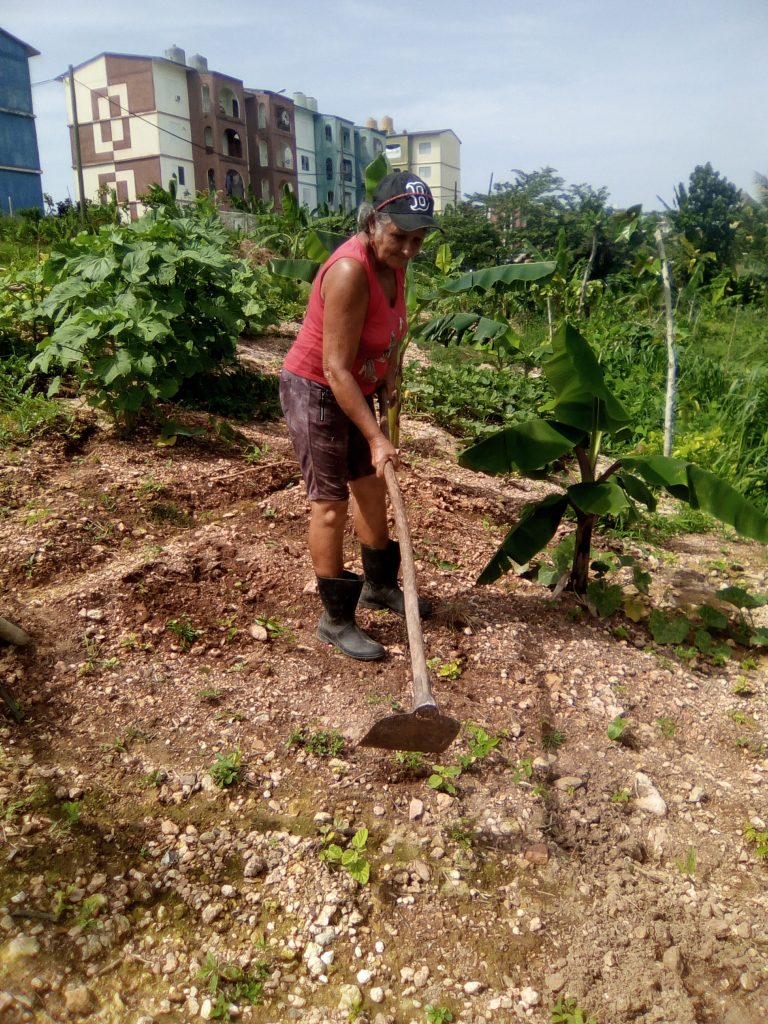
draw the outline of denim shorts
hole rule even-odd
[[[338,405],[331,389],[318,383],[295,375],[283,369],[280,374],[280,400],[293,446],[300,465],[309,500],[343,501],[349,498],[348,482],[374,474],[369,444],[363,435]],[[366,400],[373,411],[373,398],[367,395]]]

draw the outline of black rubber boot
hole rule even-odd
[[[378,660],[386,656],[386,649],[360,629],[356,623],[354,615],[363,585],[362,578],[345,570],[342,578],[331,578],[317,577],[318,589],[324,610],[318,625],[317,634],[318,638],[337,647],[345,654],[353,658],[366,661]]]
[[[387,549],[376,549],[361,544],[361,549],[365,580],[359,603],[361,607],[380,609],[387,608],[401,615],[405,614],[403,591],[398,587],[397,578],[401,561],[400,546],[396,541],[390,540]],[[419,614],[422,619],[430,617],[432,609],[431,602],[419,597],[418,602]]]

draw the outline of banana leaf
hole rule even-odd
[[[648,510],[652,512],[655,511],[657,503],[655,497],[651,491],[641,479],[629,473],[622,472],[617,474],[616,478],[619,483],[631,498],[645,505]]]
[[[305,259],[273,259],[269,261],[269,269],[274,275],[302,281],[311,284],[322,264],[313,260]]]
[[[379,183],[386,175],[390,173],[390,168],[386,158],[382,152],[369,164],[365,167],[365,187],[366,199],[370,202],[372,199],[374,190]]]
[[[493,434],[462,452],[459,457],[459,464],[463,467],[491,474],[505,474],[517,469],[525,474],[542,468],[555,459],[569,451],[584,438],[584,433],[559,423],[538,419],[510,426]]]
[[[534,282],[551,276],[557,267],[554,261],[532,263],[510,264],[484,269],[463,274],[456,278],[442,283],[439,288],[426,297],[435,300],[445,293],[457,294],[476,288],[485,291],[500,283],[509,284]]]
[[[601,367],[588,343],[573,327],[566,323],[559,328],[553,338],[553,356],[542,364],[542,368],[555,394],[553,410],[556,419],[581,429],[589,433],[596,429],[601,431],[616,432],[630,423],[630,416],[621,403],[606,386]]]
[[[599,482],[585,482],[570,486],[567,490],[568,495],[574,505],[583,512],[588,514],[603,515],[607,514],[616,515],[629,506],[629,501],[623,489],[613,479]]]
[[[513,564],[524,565],[552,539],[568,506],[568,498],[562,494],[553,494],[539,502],[526,506],[519,522],[510,531],[494,555],[485,567],[477,580],[478,584],[486,584],[494,582],[512,568]]]
[[[341,245],[348,240],[348,236],[337,233],[315,229],[308,231],[304,244],[304,251],[307,258],[322,263]]]
[[[768,542],[768,518],[727,482],[693,464],[677,459],[657,455],[642,457],[627,457],[622,459],[623,465],[632,470],[652,486],[662,487],[677,498],[731,526],[741,535],[764,542]]]

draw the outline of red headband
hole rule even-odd
[[[409,192],[405,193],[402,193],[389,198],[374,208],[377,213],[386,206],[393,202],[403,198],[413,199],[415,197],[423,196],[426,198],[429,193],[420,193]],[[429,194],[429,201],[433,202],[433,198]]]

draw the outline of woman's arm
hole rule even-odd
[[[383,476],[385,462],[390,461],[397,467],[399,463],[397,452],[382,432],[351,371],[356,359],[369,302],[369,292],[366,271],[356,260],[340,259],[326,273],[322,286],[324,305],[323,334],[323,372],[340,407],[361,432],[369,443],[373,465],[378,476]]]

